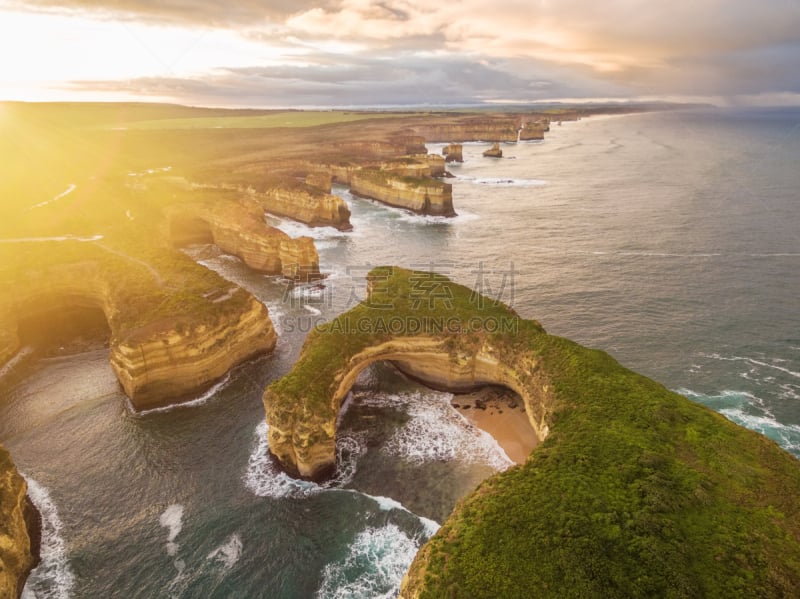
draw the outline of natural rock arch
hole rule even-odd
[[[524,331],[543,332],[537,322],[521,320],[505,306],[495,306],[485,312],[477,311],[462,297],[462,312],[439,312],[429,309],[409,310],[409,296],[390,291],[395,310],[374,309],[361,305],[310,334],[299,359],[291,372],[268,387],[264,395],[270,450],[288,471],[307,478],[323,478],[335,468],[336,421],[342,404],[361,371],[377,361],[391,361],[403,372],[436,389],[460,392],[491,384],[508,387],[522,398],[530,424],[541,440],[547,436],[553,403],[551,388],[535,354],[515,341],[525,339]],[[409,280],[410,272],[395,268],[390,277],[373,271],[371,281],[384,277],[392,284],[403,286]],[[523,330],[519,339],[491,331],[497,328]],[[377,300],[380,294],[371,283],[369,300]]]
[[[295,368],[265,391],[270,450],[291,471],[313,478],[333,468],[336,418],[340,402],[359,370],[377,359],[396,360],[419,378],[456,384],[487,379],[521,391],[530,422],[546,440],[521,464],[487,479],[475,492],[461,501],[436,534],[421,548],[402,584],[399,597],[523,597],[538,589],[543,596],[685,596],[695,591],[711,596],[790,596],[800,585],[800,514],[795,501],[800,489],[799,461],[768,440],[620,365],[610,355],[546,333],[536,322],[520,319],[509,309],[435,274],[383,268],[371,272],[369,300],[310,334]],[[448,298],[447,305],[436,308],[434,298]]]

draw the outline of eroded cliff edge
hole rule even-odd
[[[27,495],[27,484],[16,468],[7,450],[0,444],[0,597],[14,599],[20,596],[30,571],[36,566],[39,560],[40,528],[40,516]]]
[[[271,451],[290,471],[306,476],[323,475],[334,467],[336,419],[342,400],[361,368],[376,360],[393,360],[405,371],[440,388],[461,389],[480,382],[498,382],[520,392],[530,421],[544,439],[525,464],[490,478],[458,505],[437,534],[420,550],[400,590],[403,599],[435,597],[511,597],[792,596],[800,582],[800,463],[772,442],[622,366],[607,354],[546,333],[536,322],[519,318],[513,311],[440,276],[384,267],[371,272],[369,300],[310,334],[294,370],[267,388],[264,397]],[[435,290],[433,301],[423,296],[425,290]]]
[[[7,361],[21,347],[27,330],[47,328],[49,323],[63,317],[66,309],[94,310],[108,322],[111,366],[135,409],[142,410],[173,403],[207,388],[242,361],[271,350],[277,341],[266,307],[248,292],[196,263],[180,252],[159,247],[148,250],[139,242],[133,247],[106,244],[101,240],[90,242],[64,240],[60,241],[16,244],[13,249],[14,260],[4,260],[2,279],[6,284],[0,295],[0,363]]]

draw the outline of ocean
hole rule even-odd
[[[52,353],[30,347],[0,373],[0,437],[30,481],[31,493],[44,516],[43,562],[26,585],[25,598],[165,597],[186,598],[392,598],[418,547],[433,534],[458,500],[489,475],[512,464],[497,444],[449,406],[450,396],[407,381],[387,365],[379,364],[363,372],[341,418],[338,473],[325,485],[297,481],[278,471],[269,459],[261,395],[266,385],[291,369],[307,331],[364,298],[366,271],[380,263],[432,269],[512,305],[521,315],[539,320],[548,331],[609,352],[620,362],[770,438],[800,457],[800,109],[690,111],[590,118],[553,127],[544,141],[502,145],[504,159],[482,158],[483,142],[464,145],[464,164],[450,166],[457,218],[423,218],[352,196],[343,188],[335,189],[352,207],[353,232],[317,229],[270,217],[269,222],[288,232],[315,236],[323,270],[330,275],[320,284],[291,289],[278,278],[259,275],[211,245],[187,249],[195,259],[250,290],[267,305],[280,337],[275,353],[247,363],[190,405],[133,415],[108,365],[108,347],[89,339]]]

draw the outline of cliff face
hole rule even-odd
[[[460,144],[455,144],[451,143],[443,148],[442,153],[447,163],[456,162],[463,163],[463,146]]]
[[[20,596],[29,573],[39,560],[38,552],[40,528],[38,524],[39,515],[27,496],[27,484],[15,467],[7,450],[0,444],[0,597],[14,599]]]
[[[349,230],[353,228],[350,222],[350,212],[345,202],[339,197],[320,191],[314,187],[304,184],[299,184],[285,187],[281,186],[272,187],[263,192],[251,194],[250,198],[257,203],[266,211],[280,216],[284,216],[311,226],[330,226],[342,230]]]
[[[795,502],[800,490],[800,462],[764,436],[738,426],[721,416],[620,365],[611,356],[546,333],[539,325],[439,275],[382,267],[369,273],[368,300],[310,334],[293,371],[269,386],[264,395],[271,451],[289,471],[308,477],[323,476],[335,467],[336,422],[341,403],[359,373],[369,362],[391,360],[402,370],[438,388],[463,390],[488,382],[504,385],[522,395],[530,424],[544,441],[523,464],[491,477],[461,503],[417,555],[400,589],[401,599],[440,597],[527,597],[533,594],[545,597],[597,597],[710,596],[783,597],[795,595],[800,583],[800,513]]]
[[[429,167],[429,171],[428,175],[434,177],[441,177],[445,176],[445,161],[444,157],[433,154],[415,154],[410,157],[417,161],[425,164]]]
[[[234,366],[251,357],[271,350],[276,342],[276,336],[266,308],[245,290],[228,282],[177,252],[146,261],[133,259],[119,251],[85,244],[60,244],[56,242],[43,263],[37,257],[19,256],[21,263],[27,265],[11,287],[2,292],[0,322],[6,322],[10,332],[3,354],[13,355],[20,347],[18,323],[34,321],[44,326],[65,308],[84,307],[102,311],[110,329],[110,359],[112,368],[134,407],[139,410],[170,404],[208,388]]]
[[[363,169],[352,173],[351,178],[351,192],[357,195],[376,200],[394,206],[407,209],[420,214],[443,216],[455,216],[452,200],[452,186],[437,180],[425,178],[404,177],[373,169]]]
[[[221,312],[216,322],[210,323],[177,325],[173,319],[150,323],[112,338],[111,365],[125,391],[136,409],[143,410],[164,405],[166,398],[179,398],[202,391],[226,374],[231,368],[249,358],[273,349],[277,340],[265,307],[251,296],[244,299],[244,305],[232,312]],[[234,289],[233,295],[249,295],[244,290]],[[220,303],[230,301],[219,297]]]
[[[463,118],[457,118],[448,123],[440,123],[422,124],[413,127],[414,131],[423,137],[429,142],[457,143],[471,141],[481,141],[516,142],[521,124],[520,119],[515,117],[467,117]]]
[[[319,277],[319,261],[312,239],[307,237],[293,239],[283,232],[265,224],[260,210],[252,204],[248,206],[243,203],[228,201],[224,202],[186,202],[170,206],[165,209],[169,239],[178,246],[196,242],[213,242],[224,251],[237,256],[251,268],[270,274],[281,274],[289,278],[301,276],[306,279]]]

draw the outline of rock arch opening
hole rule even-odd
[[[211,227],[208,221],[202,218],[185,216],[174,216],[169,223],[169,237],[172,244],[178,248],[196,244],[212,244],[216,243]]]
[[[551,394],[544,375],[538,371],[535,357],[523,355],[510,362],[494,348],[486,347],[468,353],[456,344],[448,344],[446,340],[429,337],[398,337],[364,347],[359,351],[347,355],[339,368],[332,368],[316,373],[318,386],[324,396],[313,398],[304,380],[305,363],[314,344],[329,341],[316,334],[307,345],[303,355],[291,373],[265,391],[264,400],[269,426],[270,450],[289,472],[307,478],[325,478],[335,470],[337,421],[344,401],[361,373],[370,365],[384,361],[392,363],[403,373],[433,389],[463,394],[492,384],[507,389],[520,396],[529,424],[538,438],[543,440],[547,436]]]
[[[75,352],[102,347],[108,347],[112,333],[110,324],[101,299],[89,292],[76,292],[31,295],[17,304],[14,324],[19,344],[23,346],[30,346],[47,353],[54,351],[64,351]]]

